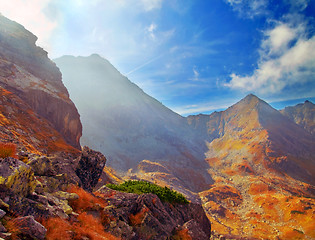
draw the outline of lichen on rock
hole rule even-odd
[[[0,159],[0,185],[4,185],[4,186],[15,194],[21,196],[26,196],[34,191],[36,184],[34,173],[30,166],[21,161],[14,158],[8,157],[10,158]]]

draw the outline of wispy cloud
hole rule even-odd
[[[220,111],[225,109],[234,104],[233,100],[232,100],[223,104],[221,103],[215,102],[211,102],[200,104],[195,104],[182,106],[180,107],[172,108],[173,111],[181,115],[185,116],[189,115],[202,113],[207,112]]]
[[[126,76],[128,76],[133,73],[139,70],[155,61],[162,57],[165,54],[161,54],[157,56],[138,66],[133,69],[130,71],[124,74]]]
[[[242,17],[249,18],[253,18],[260,15],[264,15],[268,13],[267,8],[268,4],[268,0],[225,0],[233,9],[235,11]]]
[[[314,81],[315,71],[315,36],[307,37],[306,23],[290,21],[288,22],[278,22],[273,29],[264,32],[265,38],[262,42],[260,49],[260,60],[257,69],[250,75],[243,76],[233,73],[230,75],[231,81],[224,85],[234,89],[238,89],[246,91],[253,91],[264,94],[269,93],[278,93],[285,88],[297,84],[303,84]]]
[[[141,0],[142,3],[144,8],[146,11],[150,11],[154,9],[158,9],[162,7],[163,0]]]

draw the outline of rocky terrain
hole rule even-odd
[[[208,141],[208,150],[206,154],[206,159],[209,164],[209,172],[215,181],[210,189],[199,193],[205,208],[212,223],[212,228],[221,233],[266,239],[277,237],[281,239],[289,239],[293,238],[312,239],[314,235],[314,176],[314,137],[309,133],[289,119],[282,115],[265,102],[253,95],[248,96],[226,110],[209,115],[189,116],[188,121],[195,129],[207,129]]]
[[[0,171],[0,239],[128,239],[210,239],[211,225],[201,205],[192,203],[182,204],[163,202],[154,194],[141,194],[123,193],[108,189],[103,184],[120,182],[121,178],[116,176],[113,170],[105,166],[107,160],[103,154],[86,147],[80,148],[81,124],[77,110],[69,98],[67,90],[62,84],[60,71],[47,57],[47,53],[35,45],[36,37],[21,26],[0,15]]]
[[[313,104],[309,102],[295,106],[289,111],[292,117],[275,109],[259,98],[251,94],[222,112],[215,112],[210,115],[202,114],[185,118],[178,116],[144,93],[116,70],[109,62],[96,54],[89,57],[78,57],[66,56],[55,60],[63,73],[65,83],[82,116],[84,126],[87,126],[87,131],[83,133],[83,141],[104,153],[109,152],[109,164],[126,179],[142,179],[170,187],[186,195],[191,201],[202,203],[212,224],[213,237],[222,235],[229,239],[239,239],[243,238],[264,239],[276,238],[285,239],[295,238],[310,239],[315,238],[314,224],[315,142],[311,129],[314,124],[314,118],[312,118]],[[104,104],[94,105],[96,99],[89,102],[79,100],[80,88],[90,92]],[[75,66],[82,71],[73,70],[71,66]],[[90,113],[88,109],[94,109]]]
[[[69,98],[69,95],[61,80],[61,73],[54,63],[47,57],[47,52],[35,45],[37,37],[32,34],[19,24],[8,19],[1,15],[0,18],[0,85],[8,91],[13,93],[18,97],[26,104],[39,116],[46,119],[50,123],[54,129],[60,133],[66,142],[76,148],[80,148],[79,140],[82,134],[82,127],[77,109]]]

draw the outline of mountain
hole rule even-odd
[[[82,133],[82,127],[78,112],[72,101],[70,100],[68,92],[61,80],[61,73],[54,63],[47,57],[47,52],[34,44],[38,38],[28,31],[21,25],[6,18],[0,14],[0,86],[17,96],[24,102],[39,116],[46,119],[52,126],[55,129],[59,132],[66,142],[76,148],[80,148],[79,140]]]
[[[315,139],[311,134],[262,100],[251,94],[226,110],[208,115],[189,116],[187,120],[192,127],[198,131],[206,132],[208,144],[208,149],[206,153],[206,159],[210,166],[208,170],[215,182],[210,189],[199,193],[214,229],[220,233],[233,234],[261,238],[271,238],[275,236],[285,239],[306,235],[313,236],[312,223],[315,219],[312,215],[314,201],[315,191],[314,185],[315,149]],[[302,221],[299,214],[308,220]],[[296,222],[289,227],[291,221]]]
[[[229,159],[234,160],[228,164],[236,164],[245,165],[249,162],[257,164],[289,175],[294,178],[306,181],[314,184],[315,168],[315,160],[314,162],[315,151],[314,147],[315,141],[313,136],[296,124],[285,117],[265,102],[251,94],[223,112],[214,113],[209,116],[189,116],[188,121],[195,129],[204,131],[206,129],[208,137],[209,147],[207,154],[208,159],[220,157],[227,155]],[[247,158],[245,161],[243,154]],[[248,159],[248,155],[252,156]]]
[[[81,143],[103,152],[107,156],[109,165],[125,175],[144,178],[148,180],[155,180],[186,192],[191,191],[195,192],[206,189],[213,181],[206,171],[207,164],[204,160],[204,154],[206,147],[204,141],[199,138],[189,126],[185,118],[175,113],[150,96],[143,92],[140,88],[118,72],[109,62],[98,55],[94,54],[88,57],[81,57],[65,56],[54,60],[62,72],[63,80],[69,91],[72,99],[75,103],[80,113],[83,126],[83,134]]]
[[[280,112],[285,116],[289,118],[295,122],[296,124],[301,125],[301,126],[312,134],[315,134],[315,106],[312,102],[308,101],[306,101],[302,104],[298,104],[295,106],[286,107],[282,110]]]
[[[87,147],[80,148],[81,124],[77,109],[69,98],[68,92],[61,81],[61,73],[54,63],[49,60],[45,51],[35,45],[36,37],[18,24],[7,19],[0,14],[0,205],[0,239],[68,239],[176,239],[184,236],[188,239],[210,239],[211,225],[201,205],[189,203],[181,204],[177,203],[171,198],[166,201],[154,194],[132,194],[111,190],[104,186],[99,191],[91,192],[97,189],[96,184],[119,181],[105,166],[106,160],[104,155]],[[154,186],[163,192],[172,193],[170,189]]]

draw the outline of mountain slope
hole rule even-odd
[[[78,112],[69,97],[69,95],[61,80],[61,73],[54,63],[47,57],[47,52],[34,44],[38,38],[28,31],[21,25],[6,18],[0,14],[0,86],[13,93],[20,98],[33,109],[35,113],[49,121],[56,130],[62,135],[66,142],[77,148],[80,148],[79,140],[82,133],[82,128]]]
[[[129,174],[141,173],[142,177],[160,179],[170,184],[173,180],[177,183],[172,186],[176,188],[180,186],[195,191],[207,188],[212,181],[205,170],[206,166],[203,154],[206,149],[204,142],[197,138],[187,124],[186,119],[168,109],[159,102],[145,93],[141,89],[119,73],[108,61],[95,54],[88,57],[79,57],[65,56],[54,60],[63,73],[63,80],[68,89],[72,98],[79,110],[84,128],[83,129],[82,143],[90,146],[104,153],[109,160],[107,164],[124,173],[129,170]],[[142,165],[149,161],[163,165],[167,172],[144,171],[145,168],[136,168],[143,159]],[[193,177],[185,175],[185,170],[190,171]]]
[[[231,164],[242,163],[250,152],[251,157],[249,162],[257,164],[262,164],[262,166],[288,174],[295,178],[313,183],[314,185],[315,163],[314,159],[315,153],[315,140],[309,133],[281,114],[265,102],[253,95],[249,95],[233,106],[222,112],[214,113],[209,116],[188,116],[188,122],[196,129],[208,129],[209,150],[207,154],[208,158],[222,157],[224,155],[230,156],[233,160]]]
[[[313,136],[289,119],[260,99],[253,95],[249,95],[223,112],[218,112],[208,115],[189,116],[187,120],[196,130],[200,129],[207,130],[208,142],[207,160],[210,166],[209,171],[215,182],[209,190],[199,193],[205,208],[213,225],[213,229],[221,233],[241,235],[262,238],[271,238],[278,236],[282,239],[287,239],[299,234],[293,229],[298,229],[309,237],[313,236],[312,223],[315,219],[312,215],[313,207],[307,208],[314,205],[315,187],[314,189],[315,143]],[[297,212],[304,216],[305,221],[301,220]]]
[[[294,106],[287,107],[280,111],[283,115],[289,118],[295,122],[296,124],[301,125],[301,126],[312,134],[314,134],[315,132],[315,106],[312,102],[308,101],[306,101],[302,104],[298,104]]]

